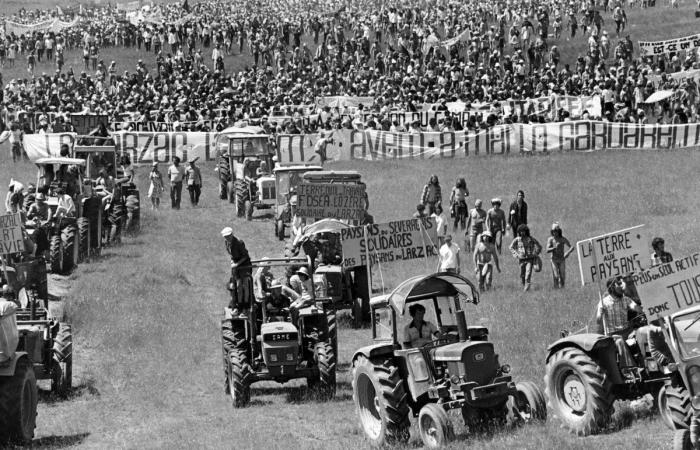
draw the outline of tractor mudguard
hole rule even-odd
[[[17,363],[22,359],[26,359],[29,360],[29,355],[25,352],[16,352],[13,358],[1,364],[0,365],[0,377],[14,376]]]
[[[393,344],[389,343],[379,343],[363,347],[357,350],[353,355],[352,361],[354,362],[359,356],[363,356],[371,360],[374,358],[382,356],[393,356],[394,350]]]
[[[617,363],[617,350],[613,337],[592,333],[580,334],[570,335],[556,341],[547,348],[547,355],[546,362],[549,362],[550,357],[556,352],[565,347],[573,347],[578,348],[591,356],[599,365],[605,369],[613,384],[622,384],[624,380]]]

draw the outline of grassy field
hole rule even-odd
[[[686,36],[697,32],[698,19],[694,15],[697,6],[693,0],[680,0],[678,9],[671,9],[662,2],[657,2],[657,7],[644,10],[637,8],[627,8],[628,27],[624,32],[630,34],[635,46],[635,55],[638,54],[637,40],[660,40]],[[155,69],[155,55],[144,50],[117,48],[100,48],[100,57],[108,65],[113,60],[117,62],[117,72],[122,73],[126,70],[133,71],[135,59],[143,59],[148,68]],[[576,37],[570,41],[568,30],[562,30],[562,36],[558,41],[551,37],[549,44],[558,46],[562,55],[561,62],[572,64],[572,69],[577,56],[585,54],[587,38],[579,30]],[[49,8],[59,5],[67,5],[75,3],[67,0],[31,0],[27,1],[7,0],[2,2],[3,12],[9,14],[22,8],[33,9],[42,7]],[[226,71],[236,72],[253,64],[253,59],[246,48],[241,56],[236,46],[234,54],[224,57]],[[26,68],[26,58],[18,57],[14,68],[0,68],[5,84],[14,78],[26,78],[31,77]],[[65,71],[71,67],[79,74],[83,67],[82,50],[72,50],[65,54]],[[602,13],[605,22],[604,29],[608,31],[611,42],[611,56],[617,39],[615,32],[615,24],[610,13]],[[54,64],[43,61],[36,64],[35,74],[39,76],[43,73],[52,74],[56,68]],[[202,51],[207,64],[212,67],[211,54],[212,47]],[[315,47],[312,40],[304,40],[314,53]],[[505,52],[510,53],[512,49],[508,47]]]
[[[98,261],[80,266],[72,276],[72,292],[65,301],[75,329],[76,390],[67,402],[46,397],[40,405],[36,445],[54,448],[77,445],[93,448],[154,448],[329,448],[366,446],[354,416],[350,384],[350,361],[353,350],[370,341],[370,330],[340,329],[340,387],[336,401],[320,403],[306,393],[302,382],[283,387],[267,383],[254,388],[251,407],[234,411],[223,391],[219,322],[226,301],[227,257],[218,232],[225,225],[231,225],[246,242],[253,258],[280,255],[282,245],[272,238],[272,223],[261,219],[248,223],[234,218],[231,206],[217,199],[213,167],[204,166],[205,182],[202,206],[198,209],[144,211],[143,234],[108,252]],[[668,250],[679,256],[698,249],[700,240],[693,226],[700,218],[695,176],[700,165],[694,151],[658,151],[553,155],[548,157],[478,158],[465,160],[354,164],[367,180],[373,213],[379,222],[409,216],[424,182],[432,172],[440,176],[445,190],[457,176],[466,176],[473,199],[501,196],[509,200],[517,189],[524,189],[530,206],[533,235],[544,242],[551,221],[561,220],[565,235],[572,241],[645,222],[652,233],[666,237]],[[504,273],[496,277],[496,290],[484,295],[481,304],[468,311],[468,322],[488,325],[502,362],[513,365],[515,379],[530,379],[542,385],[545,350],[563,328],[577,328],[590,319],[598,295],[594,288],[580,288],[573,259],[568,268],[569,283],[565,290],[552,291],[548,268],[534,276],[533,291],[524,294],[519,288],[516,262],[504,255]],[[475,448],[669,448],[671,434],[654,414],[620,404],[609,433],[580,440],[566,433],[556,421],[498,433],[492,436],[461,436],[454,449],[468,444]],[[426,271],[426,265],[383,267],[386,288],[391,288],[407,276]],[[14,167],[4,159],[0,163],[1,180],[18,173],[26,181],[34,174],[30,164]],[[139,173],[141,191],[146,192],[145,173]],[[350,169],[350,164],[335,164],[335,169]],[[414,437],[410,446],[420,445]]]

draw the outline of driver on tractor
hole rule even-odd
[[[76,210],[74,202],[71,196],[67,194],[63,188],[60,187],[56,189],[56,194],[58,198],[58,205],[56,211],[56,218],[69,217],[74,217]]]
[[[298,294],[291,289],[283,285],[277,280],[273,280],[270,286],[264,301],[264,306],[266,310],[267,317],[267,321],[282,321],[287,319],[289,315],[289,309],[293,301],[299,300]]]
[[[421,347],[435,340],[440,338],[441,334],[437,327],[430,322],[424,320],[426,310],[424,306],[420,304],[414,304],[409,307],[409,313],[412,318],[411,322],[404,327],[404,340],[403,345],[405,349]]]
[[[621,368],[636,366],[630,350],[625,341],[626,338],[635,327],[634,323],[629,320],[629,312],[638,316],[643,314],[641,306],[625,295],[625,281],[620,277],[613,277],[607,281],[606,285],[608,293],[602,298],[597,307],[596,320],[598,333],[608,335],[613,337],[618,351],[619,363]]]

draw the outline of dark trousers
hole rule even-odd
[[[192,206],[197,206],[198,204],[201,192],[201,185],[195,184],[191,185],[188,185],[188,189]]]
[[[171,185],[170,195],[171,197],[171,207],[174,209],[180,209],[181,198],[182,192],[182,181],[178,182],[172,182]]]

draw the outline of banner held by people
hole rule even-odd
[[[577,248],[582,285],[603,282],[612,277],[623,276],[629,273],[643,269],[650,260],[650,252],[645,234],[644,224],[634,227],[620,230],[577,242]]]
[[[700,47],[700,34],[695,34],[693,35],[674,39],[659,41],[639,41],[640,54],[643,56],[654,56],[664,54],[675,53],[681,51],[691,51],[699,47]]]
[[[25,251],[24,240],[23,238],[21,213],[10,214],[0,215],[0,254],[5,255],[22,252]]]
[[[428,218],[420,219],[414,218],[345,229],[341,230],[341,237],[343,253],[343,265],[348,268],[366,265],[368,256],[371,265],[391,263],[437,256],[437,227],[435,218]]]

